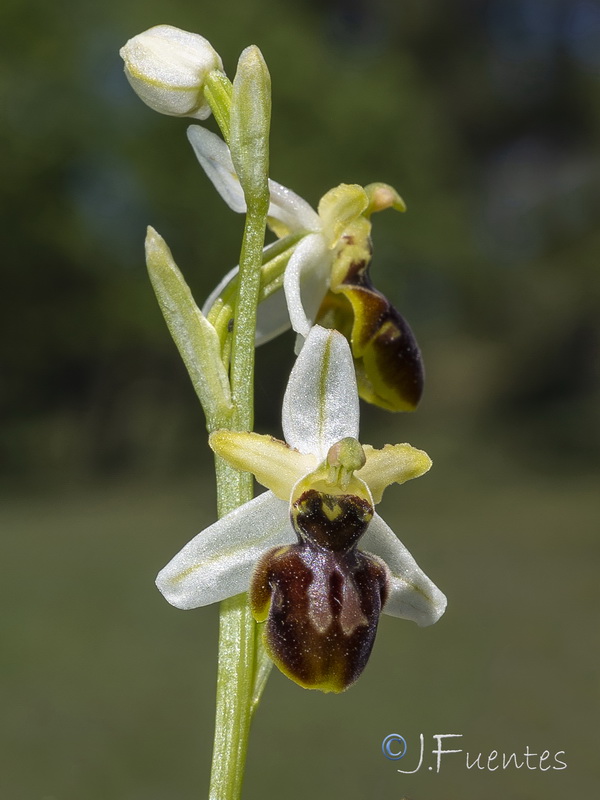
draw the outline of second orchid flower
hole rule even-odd
[[[372,213],[391,207],[404,212],[405,206],[397,192],[387,184],[375,183],[365,187],[343,184],[327,192],[319,203],[318,213],[293,191],[271,180],[269,184],[271,195],[269,225],[278,237],[295,236],[299,239],[286,267],[283,285],[291,327],[302,337],[306,337],[313,323],[340,330],[350,342],[356,371],[360,396],[367,401],[391,411],[414,411],[422,395],[424,374],[419,348],[410,326],[383,294],[374,287],[369,272],[372,254],[370,217]],[[218,191],[232,210],[242,213],[246,210],[244,195],[225,141],[200,126],[190,126],[188,136],[200,163]],[[280,307],[271,303],[270,320],[258,319],[262,338],[266,340],[286,326]],[[205,312],[238,272],[233,269],[210,296]]]

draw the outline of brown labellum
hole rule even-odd
[[[380,559],[357,550],[356,545],[372,517],[373,509],[367,501],[351,495],[333,496],[309,489],[293,504],[292,521],[299,538],[299,544],[274,548],[263,555],[256,568],[251,585],[250,600],[254,616],[259,621],[266,620],[264,638],[268,653],[284,674],[304,687],[336,692],[344,691],[361,675],[372,649],[380,613],[387,595],[388,570]]]
[[[415,409],[421,398],[424,382],[424,371],[419,348],[410,326],[384,295],[375,288],[370,278],[369,271],[371,258],[369,250],[356,260],[351,261],[345,269],[344,275],[326,296],[317,316],[317,323],[340,330],[350,341],[356,369],[359,395],[367,401],[391,411],[409,411]]]

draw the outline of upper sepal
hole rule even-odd
[[[345,338],[336,331],[314,326],[308,336],[292,370],[284,397],[282,413],[282,425],[286,441],[302,453],[313,453],[319,462],[324,460],[331,446],[345,437],[358,438],[359,420],[359,407],[354,370],[350,351]]]

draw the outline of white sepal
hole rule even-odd
[[[285,438],[289,445],[306,454],[314,454],[320,462],[324,460],[330,447],[345,437],[358,438],[359,424],[359,404],[353,362],[349,346],[345,338],[336,331],[313,326],[291,372],[283,403],[282,414],[282,425]]]
[[[207,317],[215,302],[222,294],[226,288],[239,273],[239,266],[236,266],[227,272],[223,278],[219,282],[209,295],[202,308],[202,313]]]
[[[268,549],[278,545],[295,543],[297,539],[290,522],[289,503],[279,500],[269,491],[260,495],[222,518],[193,538],[159,573],[156,580],[156,585],[169,603],[180,609],[191,609],[213,603],[248,590],[251,575],[258,558]]]
[[[444,613],[447,603],[446,597],[424,573],[419,567],[411,554],[381,517],[376,513],[370,523],[366,532],[359,542],[359,549],[377,555],[385,561],[391,573],[390,593],[383,610],[386,614],[414,621],[420,626],[426,626],[435,623]]]
[[[213,184],[223,199],[232,210],[238,213],[246,213],[246,204],[242,188],[234,168],[229,149],[225,143],[220,137],[198,125],[190,125],[187,130],[187,135],[198,161]]]
[[[290,327],[290,321],[284,293],[280,291],[276,291],[260,303],[257,313],[256,332],[255,342],[257,346],[267,343],[281,334],[286,332]]]
[[[303,336],[307,336],[323,299],[327,291],[331,260],[323,238],[320,234],[314,233],[303,238],[293,252],[286,269],[284,277],[284,289],[291,325],[294,330]]]
[[[269,180],[271,203],[268,216],[273,217],[286,225],[290,233],[297,233],[305,231],[319,232],[321,228],[321,221],[318,215],[310,205],[300,196],[290,189],[273,180]]]
[[[191,125],[186,132],[199,162],[209,178],[223,199],[232,210],[238,213],[246,213],[246,204],[243,191],[234,167],[229,148],[219,136],[197,125]],[[321,225],[318,215],[305,200],[291,190],[274,181],[269,180],[269,185],[271,200],[268,215],[282,222],[290,233],[319,230]]]

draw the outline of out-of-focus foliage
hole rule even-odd
[[[194,456],[200,420],[191,389],[158,312],[143,266],[144,225],[153,224],[166,238],[199,301],[237,258],[241,221],[226,209],[198,167],[184,136],[187,121],[158,116],[136,98],[124,78],[118,49],[128,37],[163,21],[204,34],[220,52],[231,76],[241,47],[254,42],[262,48],[273,77],[272,175],[314,202],[335,183],[385,180],[398,187],[410,207],[406,216],[382,215],[375,220],[373,275],[381,289],[397,299],[423,345],[429,378],[421,420],[402,425],[499,432],[503,441],[519,442],[524,457],[538,451],[544,461],[570,453],[576,460],[597,452],[599,270],[596,265],[599,161],[600,3],[582,0],[368,2],[364,0],[285,3],[269,0],[210,3],[124,0],[110,5],[6,1],[2,6],[1,93],[4,121],[2,128],[3,354],[2,406],[5,425],[0,444],[3,468],[16,474],[39,468],[115,471],[161,462],[165,470]],[[258,422],[277,409],[291,355],[291,338],[259,351]],[[281,361],[281,377],[260,364]]]

